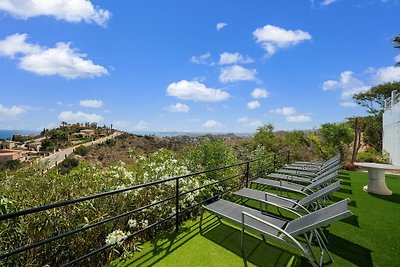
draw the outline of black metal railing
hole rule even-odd
[[[0,260],[6,259],[12,256],[47,244],[55,241],[90,229],[116,220],[167,202],[175,200],[175,213],[159,220],[129,235],[127,239],[131,238],[165,222],[175,218],[175,230],[178,231],[182,216],[189,211],[194,209],[205,203],[218,198],[235,188],[239,188],[244,186],[248,187],[251,177],[251,163],[258,162],[263,159],[255,159],[239,163],[184,175],[164,179],[124,188],[68,200],[54,203],[38,207],[31,208],[15,212],[0,215],[0,222],[23,216],[70,205],[109,196],[162,184],[172,181],[175,181],[175,194],[157,202],[145,205],[115,216],[107,218],[103,220],[77,228],[67,232],[20,247],[0,255]],[[215,185],[219,185],[224,182],[241,177],[236,185],[230,187],[188,207],[180,210],[180,199],[187,194]],[[201,175],[223,170],[233,169],[239,167],[239,171],[236,174],[216,180],[216,181],[184,192],[180,192],[180,180]],[[71,266],[83,260],[108,249],[116,244],[108,244],[104,246],[92,251],[65,264],[62,266]],[[284,155],[280,154],[281,163],[289,162],[290,152],[284,151]],[[275,169],[278,165],[278,160],[275,153],[273,159],[270,163]]]

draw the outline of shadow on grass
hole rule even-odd
[[[368,267],[372,267],[373,265],[371,254],[371,250],[354,243],[342,238],[328,232],[325,233],[329,241],[328,248],[329,250],[338,256],[358,266]]]
[[[335,203],[340,201],[346,198],[342,198],[334,195],[329,197],[331,198],[330,199],[334,202],[335,202]],[[357,208],[357,202],[353,200],[352,199],[350,203],[347,204],[350,206]]]
[[[343,181],[342,180],[341,185],[348,186],[352,187],[350,186],[352,185],[350,181]]]
[[[368,193],[370,196],[381,199],[385,201],[393,202],[394,203],[399,203],[400,205],[400,194],[396,193],[392,193],[392,195],[381,195],[370,193]]]
[[[337,192],[343,193],[346,194],[351,194],[352,196],[353,193],[351,189],[344,188],[340,188]]]
[[[349,178],[351,177],[347,176],[341,174],[336,178],[339,179],[340,179],[348,181],[351,179]]]
[[[155,264],[159,262],[171,253],[176,250],[189,241],[194,237],[199,234],[199,222],[197,222],[188,227],[181,227],[179,233],[174,232],[166,233],[161,234],[151,242],[152,244],[152,249],[145,253],[141,254],[133,259],[126,262],[119,262],[119,266],[150,266]],[[203,218],[203,224],[207,224],[207,226],[216,224],[218,222],[214,216],[209,215]]]
[[[223,223],[221,223],[212,228],[208,228],[206,232],[203,230],[203,236],[215,243],[243,258],[244,266],[247,266],[247,262],[251,263],[257,266],[288,266],[290,262],[292,266],[311,266],[305,258],[304,258],[267,243],[266,242],[251,235],[246,234],[244,244],[244,252],[241,251],[240,243],[241,241],[241,231]]]
[[[360,228],[359,221],[358,222],[358,217],[357,215],[353,215],[351,216],[341,220],[340,221],[354,226]]]

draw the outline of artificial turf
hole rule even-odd
[[[265,266],[308,266],[307,260],[291,248],[270,241],[264,242],[259,235],[247,234],[245,238],[245,245],[244,258],[240,248],[240,229],[224,221],[220,223],[213,215],[206,213],[203,222],[203,235],[199,235],[199,218],[185,223],[179,233],[164,234],[151,241],[144,244],[142,252],[135,252],[134,256],[126,261],[118,260],[110,264],[117,266]],[[349,197],[352,201],[349,206],[354,215],[339,222],[333,223],[324,231],[329,241],[328,247],[336,262],[328,266],[400,266],[400,258],[397,253],[400,248],[400,233],[398,225],[400,218],[400,175],[386,175],[387,186],[394,192],[391,196],[383,196],[366,193],[362,188],[367,182],[367,173],[358,172],[342,171],[337,179],[342,179],[342,189],[333,194],[333,200],[337,201]]]

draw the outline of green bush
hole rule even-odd
[[[88,153],[90,149],[89,148],[89,147],[81,145],[79,146],[74,149],[74,153],[81,156],[86,156]]]
[[[362,152],[357,155],[357,161],[364,162],[368,162],[385,163],[389,163],[388,155],[382,155],[382,153],[378,151],[371,147],[366,152]]]

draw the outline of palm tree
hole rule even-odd
[[[394,47],[400,49],[400,35],[396,36],[392,41],[394,43]],[[398,67],[400,67],[400,61],[398,62],[397,62],[395,66]]]

